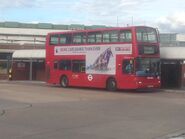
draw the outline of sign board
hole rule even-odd
[[[86,57],[86,73],[89,74],[106,74],[113,75],[115,74],[116,62],[116,55],[121,54],[132,54],[132,45],[130,44],[115,44],[113,45],[99,45],[81,46],[56,46],[54,50],[54,54],[55,56],[64,55],[85,55]]]

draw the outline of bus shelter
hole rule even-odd
[[[162,47],[160,48],[161,58],[161,79],[162,87],[165,88],[184,88],[185,86],[185,47]]]
[[[32,80],[45,81],[45,50],[43,49],[39,49],[41,50],[17,50],[13,53],[12,58],[12,68],[10,73],[12,75],[10,76],[12,80]]]

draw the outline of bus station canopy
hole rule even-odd
[[[161,59],[181,59],[185,60],[185,47],[161,47],[160,49]],[[20,58],[25,59],[45,59],[45,49],[38,49],[36,50],[18,50],[14,51],[13,56],[11,56],[15,59],[22,59]]]
[[[185,60],[185,47],[161,47],[160,50],[161,59],[172,59],[181,60]]]
[[[37,50],[18,50],[14,51],[12,58],[15,59],[45,59],[45,50],[44,49],[41,49]]]

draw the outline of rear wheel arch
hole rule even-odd
[[[116,91],[117,89],[117,82],[115,78],[116,77],[109,77],[108,79],[107,77],[106,84],[106,89],[110,91]]]
[[[69,80],[67,76],[66,75],[62,75],[60,78],[60,83],[61,87],[65,88],[69,86]]]

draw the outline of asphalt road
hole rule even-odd
[[[66,89],[54,86],[49,86],[45,84],[35,83],[0,82],[0,139],[157,139],[168,138],[170,134],[177,138],[180,134],[183,136],[185,129],[185,92],[165,91],[139,92],[124,91],[108,92],[104,90],[94,89],[70,88]]]

